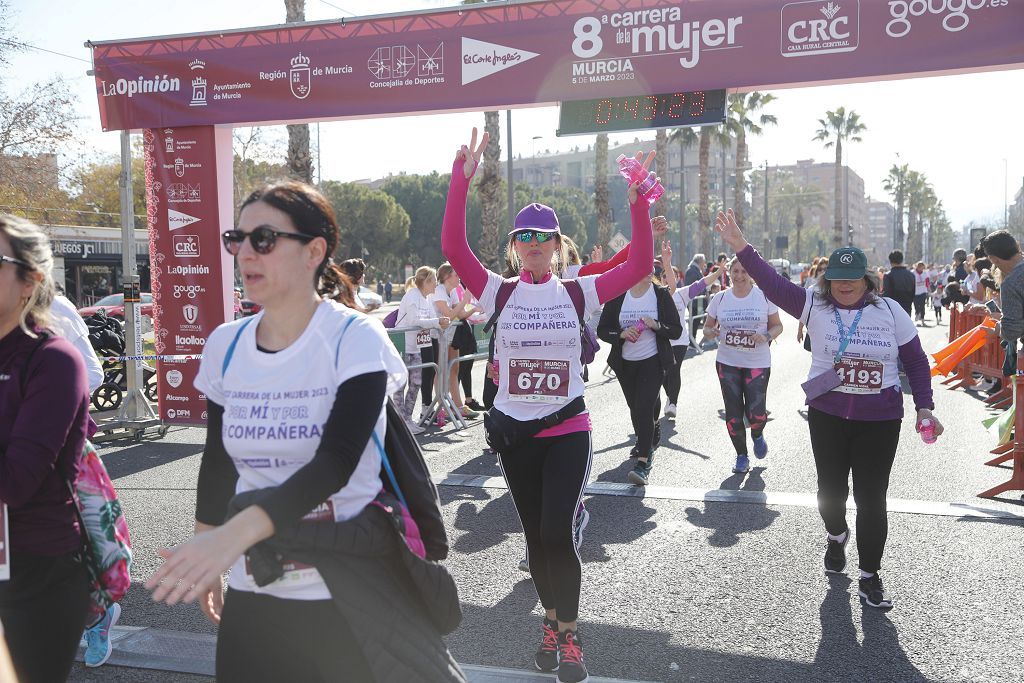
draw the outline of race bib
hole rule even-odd
[[[282,559],[281,563],[284,574],[275,584],[287,584],[291,586],[319,583],[321,579],[318,571],[313,566],[289,559]],[[334,503],[329,499],[302,517],[302,521],[335,521]],[[252,580],[252,573],[249,556],[244,554],[245,570],[248,577]]]
[[[510,400],[525,402],[554,403],[562,403],[568,396],[570,377],[570,362],[561,360],[519,359],[509,359],[509,375],[508,388]]]
[[[883,375],[883,366],[880,361],[865,359],[843,357],[835,369],[842,383],[836,390],[844,393],[857,394],[875,394],[881,392]]]
[[[729,330],[724,333],[723,339],[723,343],[727,346],[743,351],[753,351],[756,345],[754,340],[755,332],[751,330]]]
[[[428,328],[427,330],[421,330],[416,333],[416,346],[420,348],[432,345],[431,344],[431,332]]]

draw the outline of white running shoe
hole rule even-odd
[[[407,424],[411,432],[415,435],[422,434],[426,429],[415,422],[411,420],[406,420]]]
[[[665,411],[665,417],[675,418],[677,415],[677,407],[675,403],[671,403],[666,406]]]

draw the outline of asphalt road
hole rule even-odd
[[[780,505],[597,495],[585,499],[592,516],[581,553],[585,561],[580,630],[592,675],[656,681],[998,681],[1020,679],[1024,672],[1021,650],[1024,522],[893,512],[882,576],[898,602],[888,614],[861,608],[856,597],[856,549],[850,544],[849,578],[826,578],[821,571],[822,526],[815,510],[806,504]],[[784,317],[787,328],[775,350],[768,404],[771,420],[766,432],[771,454],[746,476],[731,474],[733,454],[723,421],[713,351],[685,360],[679,419],[662,423],[666,441],[656,455],[651,484],[672,487],[814,494],[815,484],[800,383],[805,379],[810,357],[795,341],[795,321]],[[524,551],[521,530],[507,490],[444,485],[440,491],[452,549],[448,564],[459,586],[466,619],[448,641],[459,662],[528,670],[538,638],[540,608],[530,579],[516,567]],[[133,588],[124,601],[123,624],[211,634],[215,631],[195,606],[166,607],[152,603],[141,584],[159,564],[155,549],[184,540],[191,531],[203,430],[175,428],[162,439],[106,444],[100,451],[122,497],[136,547]],[[936,445],[924,445],[906,419],[889,492],[890,498],[957,503],[1024,513],[1018,492],[992,502],[974,495],[1010,477],[1008,469],[983,466],[994,441],[979,423],[989,412],[977,397],[936,384],[936,414],[947,429]],[[594,482],[625,482],[632,438],[628,415],[616,381],[602,377],[603,356],[598,356],[586,394],[594,421]],[[483,452],[482,426],[475,424],[463,432],[430,430],[421,438],[432,473],[501,475],[494,457]],[[201,677],[113,667],[90,672],[78,665],[72,681],[200,681]],[[920,330],[927,351],[943,345],[945,326]],[[483,386],[478,366],[475,387]]]

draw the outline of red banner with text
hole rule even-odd
[[[1024,3],[1020,0],[673,0],[553,0],[545,2],[506,2],[364,19],[94,44],[93,61],[102,126],[105,130],[186,125],[278,122],[450,110],[481,110],[528,104],[713,89],[752,89],[1015,67],[1024,65]]]
[[[205,398],[193,385],[203,347],[210,332],[226,320],[225,283],[233,279],[233,261],[226,257],[220,241],[215,132],[212,126],[183,128],[146,129],[143,136],[145,154],[147,205],[156,354],[162,357],[157,362],[160,419],[167,424],[204,424],[207,416]]]

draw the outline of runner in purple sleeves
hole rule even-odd
[[[860,571],[859,595],[866,606],[887,609],[894,603],[878,577],[888,529],[886,499],[889,477],[896,453],[904,408],[896,360],[901,359],[913,391],[918,432],[923,419],[931,419],[937,436],[944,430],[934,415],[929,365],[911,317],[896,301],[878,296],[878,281],[867,273],[865,252],[853,247],[837,248],[829,258],[827,271],[814,289],[805,290],[782,277],[747,243],[731,211],[717,216],[715,228],[738,255],[740,262],[757,282],[768,299],[804,324],[812,340],[812,362],[808,380],[804,385],[808,408],[808,422],[818,481],[818,505],[827,533],[824,567],[826,573],[841,573],[846,567],[845,547],[851,535],[846,522],[846,503],[849,492],[848,480],[852,471]]]

